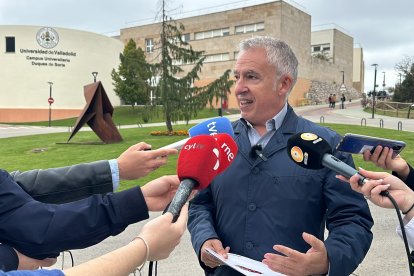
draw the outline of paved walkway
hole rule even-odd
[[[371,113],[364,112],[359,101],[358,100],[350,103],[346,103],[345,109],[339,109],[338,104],[335,109],[330,109],[327,105],[317,106],[307,106],[295,108],[295,111],[299,114],[308,119],[318,123],[322,122],[326,123],[362,125],[377,127],[381,127],[398,130],[414,131],[414,119],[398,118],[375,114],[373,120]]]
[[[395,233],[395,227],[398,221],[394,210],[386,210],[370,204],[372,214],[376,223],[373,228],[374,238],[371,248],[363,262],[353,274],[360,276],[382,275],[386,276],[393,275],[409,275],[404,249],[403,243]],[[375,115],[375,119],[371,119],[370,114],[363,112],[358,100],[351,103],[347,103],[346,109],[342,110],[337,108],[333,110],[324,105],[300,107],[294,109],[298,114],[315,122],[320,122],[322,116],[325,123],[339,123],[359,125],[364,117],[366,121],[366,125],[379,127],[381,122],[385,128],[398,129],[398,123],[401,122],[403,130],[414,131],[414,120],[401,119]],[[158,275],[167,276],[200,276],[204,275],[198,264],[196,256],[191,246],[188,230],[183,237],[180,244],[168,259],[159,262],[158,267]],[[135,236],[139,233],[139,230],[145,222],[141,222],[130,226],[122,233],[117,236],[109,238],[97,245],[86,249],[72,251],[76,265],[115,249],[127,243]],[[41,134],[52,129],[56,132],[68,131],[67,128],[42,128],[36,127]],[[0,137],[6,137],[12,126],[0,126]],[[70,264],[70,259],[68,253],[65,253],[64,263],[67,268]],[[63,258],[59,257],[58,263],[54,267],[60,267]],[[228,117],[232,120],[238,118],[238,115],[232,115]],[[19,130],[13,130],[14,136],[18,136]],[[160,215],[158,212],[149,214],[153,217]],[[142,275],[147,275],[146,267]],[[22,131],[23,135],[28,135],[26,131]],[[35,134],[35,131],[30,134]]]
[[[372,115],[362,110],[359,99],[350,103],[346,103],[345,109],[339,109],[339,105],[334,109],[329,108],[327,104],[321,105],[315,105],[299,107],[294,108],[296,113],[314,122],[318,123],[322,122],[327,123],[333,123],[357,125],[362,125],[387,128],[399,130],[414,131],[414,119],[397,118],[380,115],[375,114],[374,119],[371,119]],[[0,138],[14,137],[38,134],[70,132],[70,128],[66,127],[51,127],[29,126],[24,126],[0,124]],[[141,127],[164,126],[166,123],[151,123],[141,125]],[[231,115],[224,115],[231,120],[235,120],[241,117],[237,114]],[[136,128],[138,125],[122,125],[121,128]],[[200,123],[206,119],[198,119],[196,120],[192,120],[191,123]],[[88,126],[81,128],[81,131],[92,131]],[[185,121],[180,121],[175,124],[185,124]]]

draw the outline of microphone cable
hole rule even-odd
[[[380,195],[385,196],[391,201],[396,211],[400,226],[405,247],[407,257],[408,261],[410,276],[414,276],[413,260],[410,253],[408,242],[404,225],[400,211],[400,210],[395,200],[388,191],[384,191],[380,193]]]

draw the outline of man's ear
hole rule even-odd
[[[280,96],[286,95],[290,92],[292,87],[291,87],[293,82],[292,77],[286,74],[281,76],[279,81],[278,84],[278,90],[277,90]]]

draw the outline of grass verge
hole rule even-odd
[[[73,138],[69,144],[65,144],[70,133],[48,134],[9,138],[0,139],[0,168],[10,171],[18,170],[23,171],[33,169],[41,169],[65,166],[85,162],[115,158],[119,156],[122,152],[130,146],[140,141],[144,141],[152,145],[154,149],[174,142],[184,138],[181,136],[154,136],[150,135],[150,131],[156,131],[165,130],[165,127],[148,127],[143,128],[123,129],[119,130],[125,141],[115,144],[102,144],[97,136],[92,132],[86,131],[80,132]],[[343,135],[348,132],[405,141],[407,145],[401,154],[409,163],[414,164],[414,136],[412,132],[400,131],[388,129],[350,125],[332,124],[321,124],[334,130]],[[171,156],[167,165],[153,172],[146,177],[137,181],[121,181],[121,190],[136,185],[141,185],[160,176],[168,174],[175,174],[176,168],[177,156]],[[356,167],[362,167],[369,170],[380,171],[382,170],[371,163],[363,161],[361,155],[354,155],[354,159]],[[193,125],[178,125],[173,128],[176,130],[186,130]]]

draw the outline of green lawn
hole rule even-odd
[[[113,120],[116,125],[134,125],[139,123],[143,124],[144,122],[142,118],[142,107],[120,106],[122,107],[114,107]],[[217,117],[218,115],[218,109],[206,108],[199,111],[195,119]],[[64,126],[66,127],[73,126],[78,118],[69,118],[71,119],[57,120],[52,120],[51,125],[54,126]],[[162,110],[160,106],[154,116],[149,119],[148,123],[156,123],[165,121]],[[15,124],[21,125],[44,126],[48,126],[48,120],[43,122],[17,123]],[[239,113],[239,110],[230,110],[231,113]]]
[[[38,168],[60,167],[83,162],[88,162],[98,160],[115,158],[127,148],[137,142],[144,141],[151,144],[154,148],[158,148],[184,138],[181,136],[151,136],[149,133],[156,130],[165,130],[165,127],[153,127],[147,128],[121,129],[120,131],[125,141],[115,144],[100,144],[99,138],[92,132],[80,132],[72,139],[70,144],[66,144],[69,133],[50,134],[0,139],[0,168],[10,171],[17,170],[23,171]],[[387,129],[370,127],[364,127],[352,125],[322,124],[342,134],[349,132],[406,141],[407,145],[401,155],[409,162],[414,164],[414,136],[412,132],[399,131]],[[138,181],[123,181],[120,189],[124,189],[134,185],[145,183],[150,180],[166,174],[175,174],[177,156],[173,156],[167,165],[152,173],[148,176]],[[354,159],[357,167],[359,166],[369,170],[382,170],[369,163],[364,162],[360,155],[354,155]],[[175,130],[187,129],[193,125],[182,125],[174,127]]]

